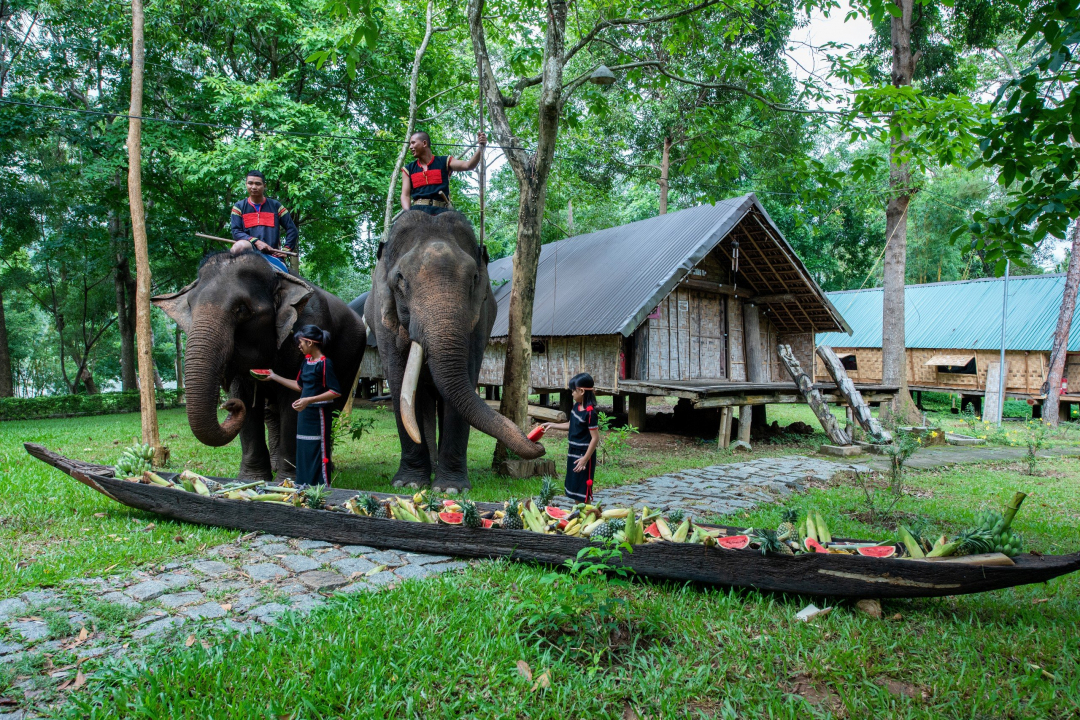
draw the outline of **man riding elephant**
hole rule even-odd
[[[544,447],[528,440],[515,424],[489,407],[476,393],[481,364],[497,311],[487,272],[487,250],[478,244],[468,219],[454,211],[434,215],[413,211],[402,214],[392,227],[388,241],[380,245],[378,259],[364,311],[367,324],[375,331],[382,367],[391,389],[402,450],[400,465],[393,481],[395,486],[427,486],[434,471],[434,489],[452,492],[468,489],[467,453],[470,425],[502,441],[517,455],[528,460],[544,454]]]
[[[255,369],[271,369],[283,377],[296,377],[304,359],[292,336],[297,328],[314,323],[331,334],[323,353],[332,360],[345,388],[350,388],[359,368],[366,344],[366,329],[362,319],[337,297],[305,281],[273,268],[259,253],[250,251],[235,255],[227,251],[208,256],[200,266],[197,280],[177,293],[153,298],[153,303],[166,312],[186,334],[185,383],[189,426],[200,443],[221,447],[240,435],[242,448],[241,478],[253,480],[293,477],[295,469],[297,411],[291,406],[300,394],[277,384],[255,383],[248,371]],[[229,414],[225,422],[218,422],[217,411],[223,387],[230,395],[224,406]],[[332,406],[340,410],[346,399],[345,394]],[[271,444],[267,448],[267,427]]]

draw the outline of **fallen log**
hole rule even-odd
[[[883,428],[876,418],[872,416],[869,406],[863,399],[861,394],[846,372],[841,361],[832,348],[826,345],[819,345],[816,351],[818,356],[822,361],[826,370],[835,383],[838,391],[847,399],[855,419],[876,443],[892,443],[891,433]]]
[[[842,446],[852,445],[851,439],[841,427],[819,391],[813,387],[813,383],[811,379],[802,368],[800,363],[795,357],[789,345],[779,344],[777,348],[778,356],[797,387],[800,393],[814,412],[827,435],[834,444]]]

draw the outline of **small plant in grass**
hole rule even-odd
[[[609,459],[613,460],[620,456],[629,446],[627,440],[631,434],[638,433],[638,429],[628,424],[619,428],[612,428],[613,417],[601,412],[598,423],[601,436],[599,445],[600,455],[599,464],[606,464]]]
[[[874,471],[866,472],[855,471],[854,483],[863,491],[868,519],[871,524],[875,524],[891,514],[896,505],[902,497],[899,484],[890,483],[888,487],[882,487],[880,475]]]
[[[960,417],[967,426],[970,435],[977,436],[981,428],[981,424],[979,419],[975,414],[973,404],[969,403],[961,409]]]
[[[355,412],[349,415],[339,414],[334,418],[331,432],[332,444],[337,445],[347,438],[358,441],[367,433],[373,433],[375,422],[374,418],[368,417],[361,417]]]
[[[896,495],[900,494],[902,487],[902,482],[905,465],[908,460],[921,446],[921,439],[912,433],[897,429],[894,433],[894,442],[884,448],[886,454],[890,459],[890,490]]]
[[[1025,439],[1026,447],[1025,459],[1027,464],[1027,475],[1036,475],[1036,468],[1038,460],[1037,453],[1045,446],[1049,426],[1040,420],[1027,423],[1027,434]]]

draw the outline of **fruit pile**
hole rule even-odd
[[[154,448],[145,443],[132,446],[124,449],[115,464],[114,469],[116,477],[125,478],[141,476],[143,472],[151,470],[154,456]]]
[[[921,526],[900,526],[898,534],[910,558],[929,558],[990,553],[1000,553],[1012,558],[1022,552],[1023,544],[1021,536],[1011,529],[1011,524],[1027,494],[1017,491],[1003,513],[995,510],[983,510],[976,516],[977,522],[975,526],[965,530],[950,540],[943,535],[934,541]]]

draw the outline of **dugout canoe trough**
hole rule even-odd
[[[1052,555],[1022,554],[1006,566],[975,565],[964,562],[884,559],[836,554],[764,555],[755,550],[729,550],[688,543],[660,542],[635,545],[632,553],[623,553],[623,563],[638,575],[652,578],[811,595],[856,598],[906,598],[968,594],[1045,581],[1080,569],[1080,554]],[[26,452],[123,505],[184,522],[313,539],[335,543],[476,558],[504,558],[556,565],[561,564],[589,545],[589,539],[558,535],[546,535],[524,530],[481,529],[370,518],[349,513],[203,496],[195,493],[114,478],[113,468],[68,458],[37,444],[25,443]],[[356,494],[355,490],[334,489],[329,502],[338,506]],[[740,527],[712,526],[720,528],[723,534],[741,534]],[[502,508],[495,503],[476,503],[483,512]],[[172,479],[175,474],[160,472],[161,477]]]

